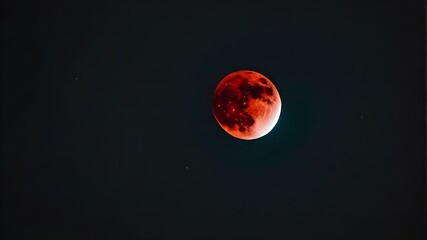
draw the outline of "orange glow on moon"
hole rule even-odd
[[[213,95],[213,112],[216,120],[222,128],[230,135],[243,140],[251,140],[259,138],[269,133],[274,127],[278,121],[281,111],[281,99],[278,90],[268,78],[257,72],[249,70],[240,70],[232,73],[223,78],[219,83],[216,88]]]

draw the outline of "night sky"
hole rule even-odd
[[[418,240],[426,238],[425,158],[424,1],[294,1],[272,4],[267,1],[198,3],[194,1],[139,1],[131,4],[120,1],[68,1],[9,1],[3,3],[2,38],[2,128],[1,193],[2,239],[84,240],[91,239],[277,239],[380,240],[387,239]],[[212,94],[219,81],[228,74],[239,69],[250,69],[268,76],[279,90],[283,106],[278,124],[267,136],[248,142],[234,138],[221,129],[212,114]]]

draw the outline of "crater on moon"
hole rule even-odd
[[[222,79],[215,89],[213,97],[213,111],[215,118],[221,127],[229,134],[239,139],[250,140],[259,138],[269,133],[275,126],[279,118],[281,110],[281,100],[278,91],[271,81],[266,77],[258,72],[247,70],[239,70],[228,75]]]

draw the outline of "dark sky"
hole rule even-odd
[[[30,3],[11,1],[3,4],[2,37],[2,187],[1,191],[2,239],[79,239],[279,239],[378,240],[388,239],[419,240],[426,237],[425,161],[424,5],[422,1],[294,1],[273,4],[262,1],[255,3],[220,1],[211,4],[186,1],[139,3],[72,1],[34,1]],[[254,141],[237,140],[223,131],[213,117],[211,105],[212,94],[218,82],[228,73],[242,69],[252,69],[269,77],[279,90],[284,105],[278,124],[269,135]]]

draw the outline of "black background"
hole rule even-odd
[[[424,4],[420,1],[314,1],[283,1],[274,5],[265,1],[200,3],[185,1],[124,3],[120,1],[88,2],[28,2],[10,1],[3,4],[2,57],[2,239],[406,239],[423,239],[425,235],[425,208],[424,21]],[[255,141],[241,141],[226,134],[215,121],[211,108],[211,97],[216,84],[228,73],[241,69],[251,69],[262,73],[272,80],[281,94],[283,109],[278,123],[270,134]]]

